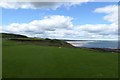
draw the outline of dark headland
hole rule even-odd
[[[30,38],[24,35],[17,34],[5,33],[0,33],[1,36],[2,34],[2,39],[10,40],[13,41],[20,42],[24,43],[37,45],[44,46],[53,46],[62,47],[75,48],[79,48],[72,45],[71,44],[66,42],[67,41],[89,41],[87,40],[62,40],[56,39],[42,38]],[[89,48],[87,49],[94,50],[102,51],[115,52],[120,52],[120,49],[116,49],[104,48]],[[85,47],[79,47],[82,48],[87,48]]]

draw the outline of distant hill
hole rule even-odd
[[[52,39],[46,39],[32,38],[15,38],[11,39],[8,40],[10,40],[18,42],[21,42],[27,44],[31,44],[43,46],[50,46],[63,47],[74,47],[72,45],[62,40]]]
[[[51,46],[64,47],[74,47],[72,45],[63,40],[53,39],[45,38],[47,39],[39,38],[30,38],[26,36],[17,34],[16,34],[2,33],[2,36],[3,40],[9,40],[17,42],[21,42],[27,44],[31,44],[43,46]]]
[[[0,36],[2,34],[2,38],[29,38],[27,36],[16,34],[6,33],[0,33]]]

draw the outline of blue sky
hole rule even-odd
[[[104,24],[109,24],[109,22],[103,20],[101,17],[102,17],[106,14],[97,14],[93,12],[96,8],[103,7],[107,5],[110,5],[117,4],[117,1],[116,3],[114,2],[115,3],[111,2],[87,2],[89,3],[85,3],[81,5],[70,7],[69,9],[64,7],[60,7],[59,9],[55,10],[49,9],[51,10],[43,9],[4,9],[3,7],[2,12],[2,18],[3,16],[2,21],[3,25],[7,25],[13,23],[25,23],[29,22],[33,20],[37,20],[42,19],[43,16],[48,15],[59,15],[70,16],[74,18],[75,18],[73,22],[73,23],[78,25],[79,24],[96,24],[100,23],[102,24],[106,23]]]
[[[117,13],[118,15],[117,6],[118,2],[96,2],[76,3],[48,3],[50,2],[44,3],[40,3],[42,2],[36,3],[32,3],[34,2],[28,3],[20,3],[15,2],[11,3],[1,3],[0,7],[2,8],[2,32],[5,32],[14,33],[26,35],[32,37],[52,38],[63,39],[105,39],[110,40],[117,39]]]

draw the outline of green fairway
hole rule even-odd
[[[3,63],[3,78],[101,78],[117,78],[118,76],[118,54],[116,53],[99,51],[95,50],[83,49],[73,48],[55,47],[49,46],[45,46],[26,44],[20,43],[13,41],[11,41],[3,40],[3,46],[2,44],[3,50],[3,55],[2,53]]]

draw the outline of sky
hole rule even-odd
[[[118,36],[118,3],[116,2],[83,2],[85,3],[77,2],[52,2],[2,2],[4,3],[0,3],[0,7],[2,10],[2,23],[0,26],[0,32],[9,33],[20,34],[25,35],[31,37],[49,38],[54,39],[62,39],[81,40],[117,40]]]

